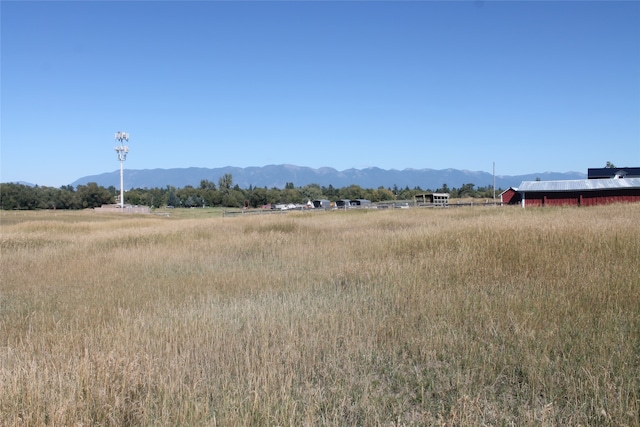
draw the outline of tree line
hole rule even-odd
[[[125,192],[125,204],[150,206],[155,208],[167,206],[188,208],[197,207],[246,207],[257,208],[272,204],[305,203],[310,200],[323,199],[334,200],[345,199],[366,199],[375,202],[403,200],[411,200],[415,194],[430,192],[449,193],[452,198],[493,198],[493,190],[492,186],[478,187],[471,183],[463,185],[459,188],[449,188],[445,183],[439,189],[423,189],[418,186],[401,188],[395,186],[387,188],[367,189],[355,185],[339,188],[314,184],[297,187],[292,183],[286,183],[285,188],[252,187],[243,189],[233,182],[233,177],[229,174],[224,174],[216,183],[203,179],[198,187],[188,186],[181,188],[170,186],[163,188],[135,188]],[[98,207],[104,204],[113,204],[120,193],[114,186],[106,188],[93,182],[86,185],[60,187],[32,186],[14,183],[0,183],[0,207],[5,210],[66,209],[82,209]],[[497,195],[502,190],[496,190]]]

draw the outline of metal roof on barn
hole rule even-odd
[[[523,181],[516,191],[523,192],[551,192],[574,191],[591,191],[602,190],[625,189],[640,189],[640,178],[624,178],[620,179],[594,179],[572,180],[546,181]]]

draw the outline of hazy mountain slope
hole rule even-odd
[[[363,169],[349,169],[341,171],[327,167],[317,169],[291,165],[269,165],[262,167],[253,167],[241,168],[228,166],[220,168],[189,168],[124,170],[124,189],[139,188],[161,188],[169,185],[179,188],[189,185],[197,188],[201,180],[205,179],[214,182],[217,186],[219,178],[225,174],[232,174],[233,182],[243,188],[253,187],[284,188],[286,183],[291,182],[297,187],[314,183],[323,186],[344,187],[354,184],[366,188],[393,188],[394,185],[400,188],[419,186],[423,189],[437,189],[446,183],[449,188],[461,186],[470,182],[478,186],[490,186],[493,182],[492,174],[486,172],[446,169],[442,170],[424,169],[387,170],[374,167]],[[557,180],[586,178],[586,174],[575,172],[559,173],[555,171],[514,176],[496,175],[496,188],[516,187],[524,180]],[[119,188],[119,169],[112,172],[83,177],[70,184],[75,186],[93,182],[106,187],[112,186]]]

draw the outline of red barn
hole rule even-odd
[[[640,178],[619,178],[615,179],[595,179],[552,181],[523,181],[517,190],[521,196],[523,206],[561,206],[565,205],[584,206],[630,202],[640,202]]]
[[[500,195],[500,199],[501,205],[517,204],[521,202],[521,197],[519,192],[518,194],[518,189],[514,187],[511,187],[504,191]]]

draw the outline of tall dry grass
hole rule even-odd
[[[65,213],[1,214],[0,352],[0,425],[501,425],[640,425],[640,204],[605,207],[552,209],[467,208],[440,210],[357,211],[226,218],[185,219]]]

